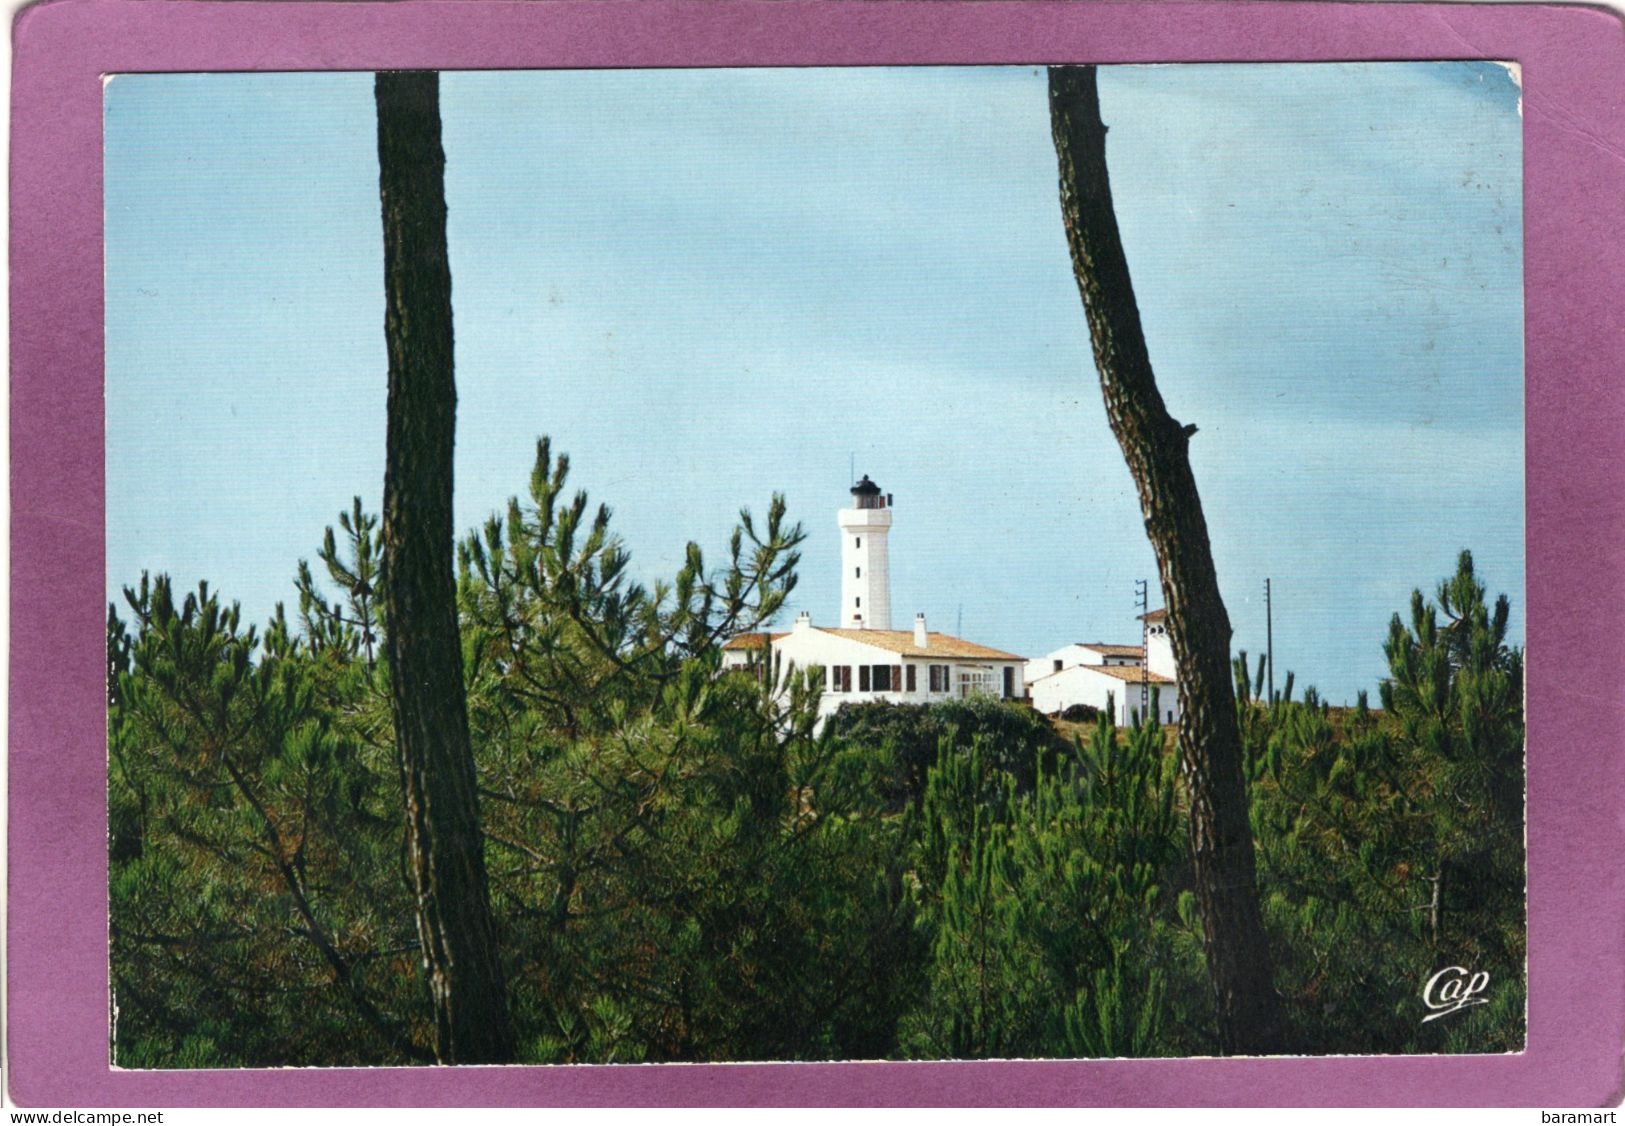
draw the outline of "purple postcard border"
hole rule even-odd
[[[1625,271],[1618,253],[1625,217],[1620,165],[1625,153],[1625,38],[1619,18],[1600,8],[1412,3],[1002,2],[647,0],[638,3],[406,0],[390,3],[57,0],[26,9],[16,21],[11,160],[12,472],[8,1080],[11,1097],[23,1106],[944,1104],[1601,1106],[1619,1098],[1625,1025],[1625,697],[1618,689],[1625,664],[1625,459],[1617,456],[1625,423]],[[166,1072],[120,1072],[109,1069],[106,937],[102,206],[100,74],[119,71],[1320,60],[1486,58],[1521,62],[1525,92],[1530,1000],[1528,1049],[1519,1055],[1458,1057]]]

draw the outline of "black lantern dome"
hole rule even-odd
[[[851,487],[850,492],[856,498],[856,507],[860,509],[883,508],[887,505],[889,498],[882,498],[880,487],[870,480],[865,474],[858,483]]]

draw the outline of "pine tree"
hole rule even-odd
[[[597,534],[567,531],[591,507],[562,493],[564,474],[541,442],[532,506],[516,504],[464,545],[459,604],[495,916],[502,921],[516,1040],[526,1061],[877,1057],[896,1053],[897,1014],[910,1004],[924,958],[905,888],[900,819],[886,816],[866,750],[812,738],[820,677],[780,668],[788,699],[750,675],[722,674],[717,639],[737,625],[749,629],[783,603],[800,534],[775,497],[765,522],[743,516],[723,567],[711,572],[695,549],[675,581],[644,590],[627,581],[623,549],[603,518]],[[403,821],[390,696],[392,617],[370,615],[382,633],[381,659],[368,665],[362,600],[378,562],[377,518],[353,507],[317,551],[326,573],[299,567],[300,615],[290,624],[279,607],[260,644],[218,624],[225,611],[140,612],[134,635],[109,611],[112,879],[119,1061],[141,1065],[396,1064],[431,1058],[434,1024],[421,1012],[412,890],[399,867]],[[231,758],[296,859],[288,865],[321,928],[287,925],[294,904],[252,804],[211,812],[231,793],[218,774],[170,763],[170,742]],[[249,685],[298,686],[292,714]],[[326,962],[316,936],[327,939],[347,973]],[[184,703],[202,717],[188,726],[173,714]],[[217,654],[176,663],[170,652]],[[147,625],[181,616],[186,629]]]
[[[1437,606],[1427,605],[1420,590],[1412,592],[1409,627],[1395,614],[1384,647],[1391,674],[1379,685],[1382,704],[1398,724],[1398,737],[1412,754],[1424,756],[1428,767],[1426,785],[1432,801],[1433,855],[1423,878],[1430,884],[1428,915],[1430,938],[1437,947],[1451,935],[1447,912],[1454,906],[1471,916],[1509,898],[1508,891],[1521,884],[1523,784],[1523,652],[1506,644],[1510,604],[1502,594],[1492,608],[1485,602],[1486,588],[1475,575],[1471,552],[1461,551],[1456,574],[1437,585]]]
[[[144,578],[126,593],[134,633],[110,610],[109,810],[112,971],[119,1018],[115,1057],[122,1066],[258,1066],[296,1064],[394,1064],[431,1059],[414,1029],[417,990],[396,964],[413,946],[410,905],[394,875],[401,822],[385,757],[374,754],[344,715],[362,701],[344,663],[289,639],[279,614],[264,642],[205,586],[177,601],[166,577]]]
[[[1182,426],[1167,412],[1154,378],[1112,202],[1094,67],[1051,67],[1049,75],[1052,128],[1059,162],[1062,212],[1076,278],[1085,309],[1108,416],[1135,481],[1167,604],[1169,633],[1179,672],[1181,761],[1190,808],[1190,846],[1222,1047],[1225,1052],[1263,1053],[1283,1048],[1281,1014],[1261,919],[1229,661],[1230,625],[1219,591],[1205,523],[1187,451],[1195,426]]]
[[[873,1057],[893,1051],[898,1001],[919,961],[902,884],[896,820],[883,817],[865,754],[812,737],[820,678],[781,666],[735,674],[720,671],[721,639],[758,628],[785,604],[803,534],[775,495],[763,520],[743,510],[719,568],[691,544],[675,578],[647,587],[631,580],[630,552],[614,533],[610,509],[568,489],[569,460],[540,439],[528,493],[459,544],[459,583],[471,717],[498,914],[509,922],[516,1018],[524,1058],[538,1062]]]
[[[1307,688],[1302,699],[1250,710],[1248,759],[1268,924],[1280,953],[1297,1043],[1308,1052],[1514,1051],[1522,1044],[1523,885],[1521,652],[1506,644],[1507,599],[1490,609],[1465,552],[1455,576],[1440,585],[1437,606],[1414,592],[1408,622],[1396,614],[1385,646],[1390,674],[1380,686],[1384,711],[1371,710],[1365,692],[1350,712],[1332,711]],[[1438,1024],[1419,1023],[1421,987],[1434,971],[1452,963],[1490,969],[1497,984],[1492,1003]]]
[[[1177,765],[1154,721],[1120,733],[1102,716],[1087,740],[1055,759],[1041,743],[1027,742],[1026,751],[1038,763],[1033,781],[1024,787],[998,762],[1020,758],[1017,745],[991,750],[998,736],[982,733],[961,744],[952,732],[944,736],[921,803],[909,812],[920,922],[932,945],[924,997],[903,1019],[903,1050],[917,1057],[1165,1055],[1213,1051],[1214,1040],[1196,1029],[1205,1022],[1200,949],[1183,865],[1181,818],[1174,803]]]
[[[490,908],[464,685],[452,566],[452,498],[455,409],[451,299],[437,77],[433,72],[380,72],[375,79],[384,239],[389,379],[383,538],[386,611],[394,720],[406,809],[407,847],[417,900],[420,939],[435,1014],[437,1058],[444,1063],[506,1062],[515,1056],[495,923]]]

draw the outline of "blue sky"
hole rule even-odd
[[[932,626],[1032,656],[1077,640],[1135,641],[1134,580],[1157,573],[1126,467],[1107,426],[1060,222],[1042,70],[1014,68],[453,73],[442,81],[459,392],[456,523],[468,529],[524,487],[538,434],[573,456],[573,482],[609,504],[644,579],[671,574],[691,538],[718,560],[740,505],[760,511],[778,490],[810,533],[794,605],[831,622],[840,593],[834,511],[845,502],[850,459],[897,497],[891,556],[895,626],[924,610]],[[1445,63],[1104,67],[1099,78],[1118,213],[1159,384],[1174,416],[1200,426],[1191,450],[1238,649],[1263,646],[1262,580],[1274,582],[1277,667],[1340,702],[1377,683],[1387,618],[1470,547],[1493,590],[1510,592],[1522,639],[1523,509],[1521,130],[1517,88],[1501,66]],[[353,495],[381,499],[386,371],[374,108],[368,74],[119,76],[106,86],[108,597],[147,570],[210,583],[261,621]]]

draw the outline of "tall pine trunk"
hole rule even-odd
[[[1282,1050],[1282,1017],[1261,918],[1229,656],[1231,629],[1218,586],[1206,526],[1187,450],[1195,426],[1181,426],[1168,412],[1155,383],[1113,206],[1105,155],[1105,127],[1100,116],[1095,67],[1051,67],[1049,85],[1052,131],[1059,162],[1061,206],[1075,275],[1085,309],[1108,417],[1135,481],[1148,534],[1155,550],[1167,612],[1167,625],[1179,675],[1181,768],[1189,802],[1189,843],[1222,1051],[1255,1054]]]
[[[386,473],[384,496],[384,587],[393,715],[405,801],[407,842],[423,955],[434,1009],[437,1059],[443,1063],[505,1062],[514,1058],[514,1044],[488,891],[465,695],[453,573],[452,485],[455,405],[451,292],[437,76],[434,72],[378,73],[375,84],[385,258],[388,383]]]

